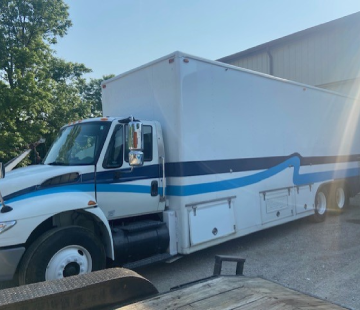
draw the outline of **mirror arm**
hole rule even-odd
[[[133,172],[134,168],[134,167],[131,166],[130,169],[130,171],[124,170],[121,171],[121,173],[129,173]]]

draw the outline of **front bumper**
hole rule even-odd
[[[0,281],[4,281],[13,279],[14,274],[15,274],[17,267],[25,251],[25,247],[16,247],[18,248],[1,249],[0,252]]]

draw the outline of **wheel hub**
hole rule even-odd
[[[47,266],[45,276],[45,280],[52,280],[91,272],[92,268],[92,260],[90,255],[88,251],[84,248],[76,245],[71,245],[73,246],[68,246],[56,252],[50,260]]]
[[[67,277],[76,275],[80,274],[80,265],[78,263],[72,262],[65,266],[65,267],[63,271],[63,277]]]

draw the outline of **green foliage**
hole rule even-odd
[[[57,43],[57,38],[65,35],[72,22],[68,18],[68,6],[61,0],[0,0],[0,161],[6,162],[16,155],[30,143],[37,141],[41,137],[46,137],[46,148],[51,144],[61,126],[70,121],[101,114],[101,92],[100,83],[103,79],[91,80],[88,84],[82,75],[92,71],[81,64],[68,62],[55,57],[51,45]],[[44,155],[45,150],[43,146],[40,156]]]
[[[115,76],[116,75],[110,74],[112,75],[107,75],[100,79],[91,79],[90,82],[84,85],[81,91],[83,96],[83,100],[88,103],[91,107],[91,116],[94,117],[100,116],[102,114],[101,95],[101,83],[105,80],[109,79]]]

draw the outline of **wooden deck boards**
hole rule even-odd
[[[246,310],[291,310],[295,309],[300,310],[311,309],[316,310],[345,309],[338,306],[284,287],[278,284],[260,278],[232,277],[223,276],[206,281],[153,297],[153,298],[138,302],[118,309],[127,310],[162,310],[177,309],[181,310],[208,309],[231,310],[229,309]]]

